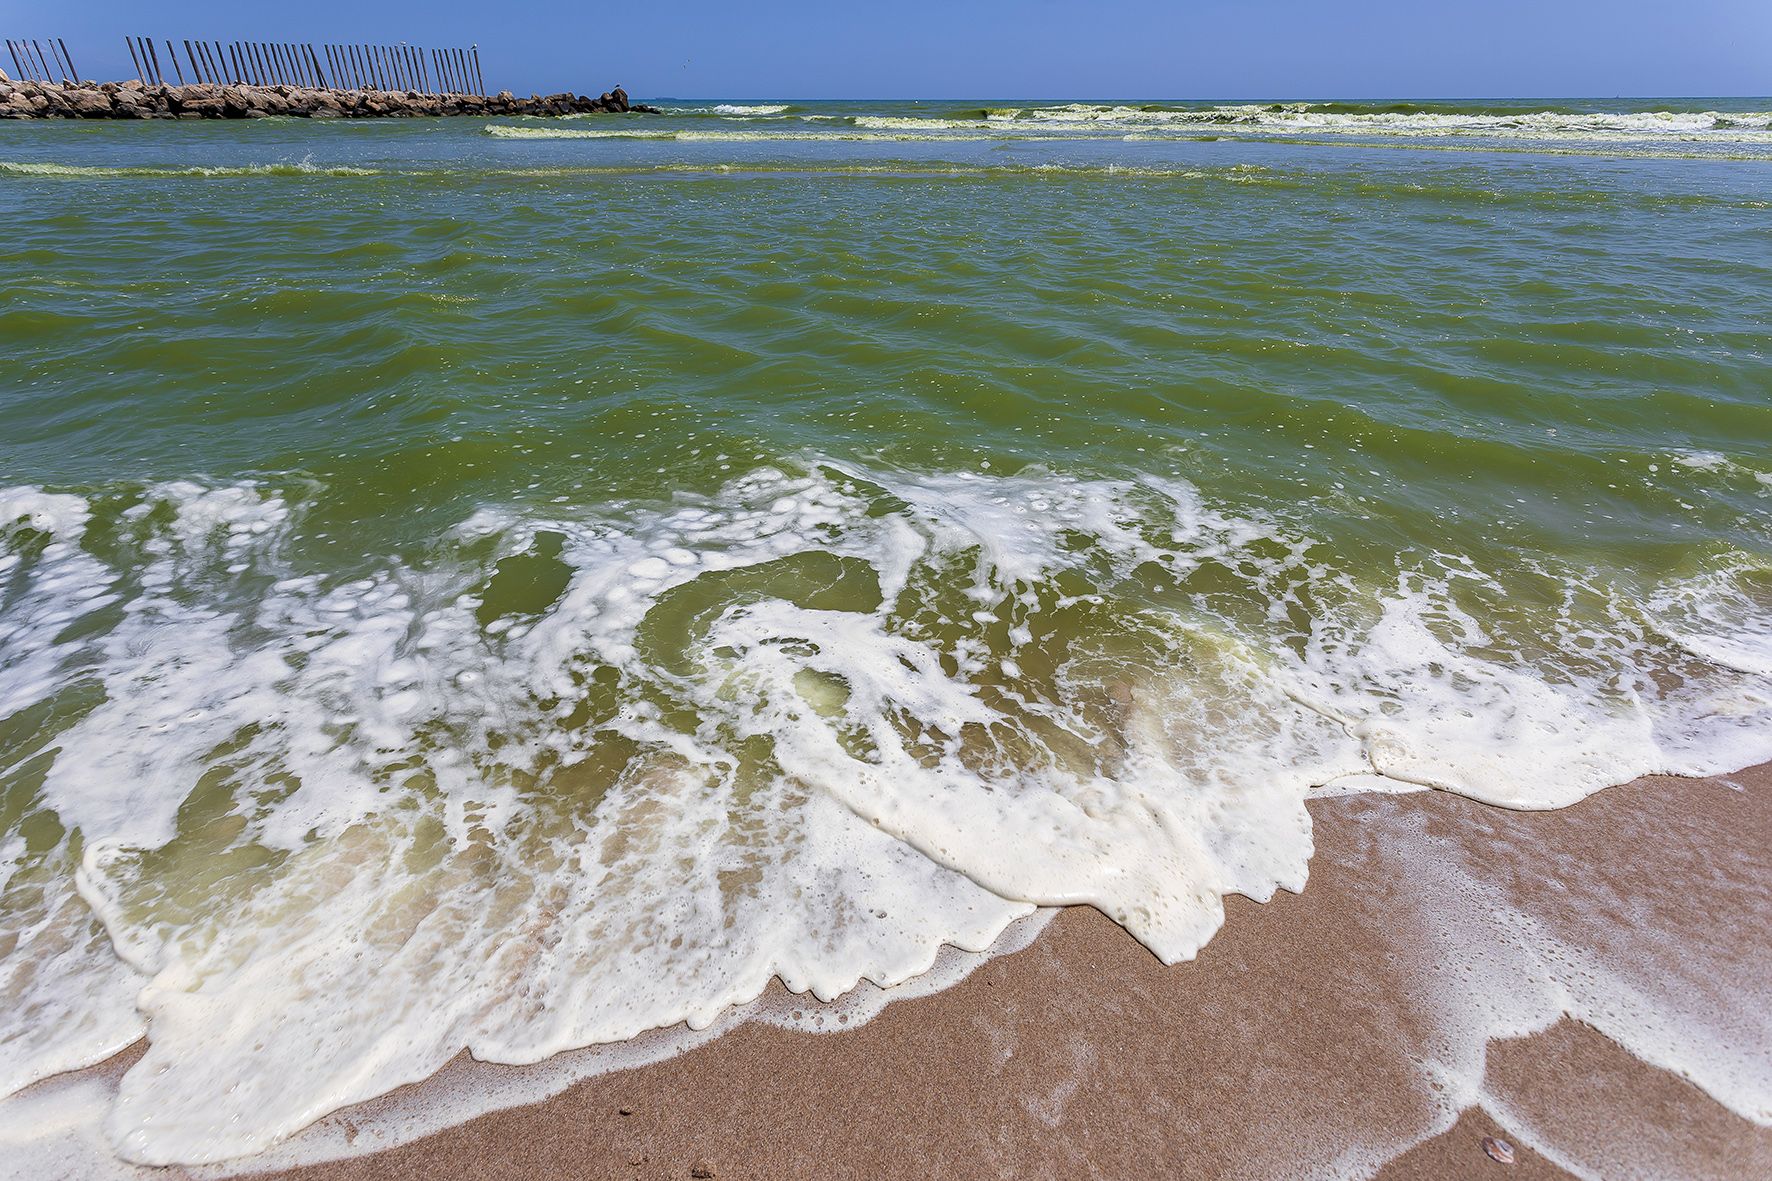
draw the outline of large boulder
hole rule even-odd
[[[72,112],[83,118],[102,118],[111,116],[113,108],[112,96],[96,87],[92,88],[77,87],[69,89],[66,97]]]
[[[221,118],[225,112],[225,100],[222,88],[204,84],[188,86],[180,98],[180,108],[179,112],[181,116],[189,114],[206,118]]]
[[[139,91],[120,89],[113,97],[113,116],[121,118],[143,119],[152,117],[154,112],[151,106],[145,102]]]
[[[38,114],[43,117],[72,117],[75,113],[61,87],[53,85],[44,85],[35,97],[39,99]]]

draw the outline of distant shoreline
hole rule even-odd
[[[342,118],[452,116],[557,116],[598,113],[659,113],[655,107],[632,103],[620,85],[594,98],[568,92],[523,98],[504,90],[496,95],[442,94],[402,91],[273,86],[199,84],[168,86],[137,81],[65,84],[10,80],[0,74],[0,119],[247,119],[280,116],[321,119]]]

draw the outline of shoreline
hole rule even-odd
[[[548,1101],[492,1112],[390,1150],[261,1175],[285,1181],[353,1181],[375,1177],[682,1177],[701,1167],[718,1177],[1131,1176],[1160,1167],[1165,1175],[1381,1177],[1639,1175],[1746,1178],[1772,1171],[1772,1124],[1748,1121],[1690,1078],[1718,1084],[1702,1058],[1732,1034],[1763,1048],[1769,988],[1753,967],[1772,952],[1772,763],[1709,779],[1639,778],[1553,812],[1513,812],[1442,792],[1351,795],[1312,802],[1318,842],[1308,886],[1263,904],[1229,897],[1225,926],[1194,960],[1169,968],[1091,908],[1065,909],[1027,949],[995,958],[949,990],[892,1004],[865,1026],[830,1035],[796,1033],[753,1022],[663,1061],[586,1079]],[[1657,993],[1670,1046],[1622,1046],[1646,1033],[1607,1010],[1618,996]],[[1483,1136],[1509,1140],[1516,1162],[1506,1170],[1483,1156]],[[1636,930],[1620,929],[1618,914],[1647,916]]]
[[[1392,1180],[1496,1172],[1525,1177],[1639,1174],[1747,1178],[1772,1170],[1772,1109],[1758,1123],[1730,1108],[1764,1100],[1771,990],[1752,968],[1772,951],[1772,763],[1723,777],[1643,777],[1555,811],[1514,812],[1442,792],[1329,796],[1311,801],[1318,842],[1308,886],[1263,904],[1231,896],[1224,927],[1194,960],[1168,967],[1092,908],[1060,910],[1018,949],[992,949],[964,978],[833,1033],[804,1032],[748,1017],[570,1083],[549,1099],[503,1105],[382,1149],[320,1160],[361,1133],[370,1143],[447,1096],[526,1072],[456,1060],[432,1078],[329,1116],[270,1153],[217,1167],[140,1170],[137,1176],[335,1181],[392,1177],[677,1177],[952,1176],[1128,1176],[1157,1166],[1176,1177],[1324,1175]],[[1516,1158],[1505,1172],[1482,1155],[1484,1136],[1508,1140]],[[1713,1052],[1733,1037],[1746,1056],[1719,1069]],[[781,1009],[804,1003],[773,982],[764,1001]],[[86,1074],[121,1073],[141,1045]]]
[[[545,117],[597,113],[659,113],[647,104],[633,104],[619,85],[595,98],[566,92],[522,98],[504,90],[495,95],[386,90],[200,83],[185,85],[145,84],[139,81],[65,84],[12,80],[0,75],[0,119],[86,119],[119,120],[185,119],[248,119],[278,116],[319,119],[342,118],[450,116],[528,116]]]

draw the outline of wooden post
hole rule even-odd
[[[319,59],[315,54],[311,43],[305,43],[304,49],[309,60],[311,69],[318,82],[319,87],[323,89],[329,89],[325,74],[320,65]]]
[[[481,72],[476,42],[471,48],[472,59],[478,92],[483,96],[487,93]]]
[[[198,83],[202,83],[204,79],[200,64],[188,38],[184,43],[186,50],[187,59],[193,67],[193,79]]]
[[[173,44],[167,39],[169,55],[175,68],[175,74],[181,87],[185,85],[182,73]]]
[[[35,49],[38,62],[42,71],[45,84],[54,84],[53,71],[48,62],[47,58],[43,53],[40,43],[33,39],[31,43]]]
[[[144,38],[143,42],[147,54],[150,58],[156,85],[164,86],[164,81],[157,58],[157,54],[151,39]]]
[[[138,80],[146,86],[146,82],[141,64],[136,55],[133,38],[126,36],[126,45],[131,55],[132,62],[137,70]]]
[[[75,82],[78,83],[81,81],[79,73],[72,62],[71,56],[63,39],[57,37],[56,41],[60,46],[63,58],[66,62]]]

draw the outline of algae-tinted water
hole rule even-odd
[[[1767,756],[1772,693],[1772,101],[1401,104],[690,103],[649,119],[0,125],[0,793],[1,1088],[101,1058],[148,1030],[154,1048],[124,1085],[111,1130],[136,1160],[195,1160],[251,1151],[324,1110],[423,1076],[461,1049],[509,1062],[719,1012],[775,976],[826,995],[919,972],[942,941],[980,947],[1031,904],[1094,902],[1168,959],[1189,954],[1217,927],[1220,896],[1304,882],[1310,791],[1378,783],[1445,787],[1514,806],[1554,806],[1647,770],[1713,771]]]

